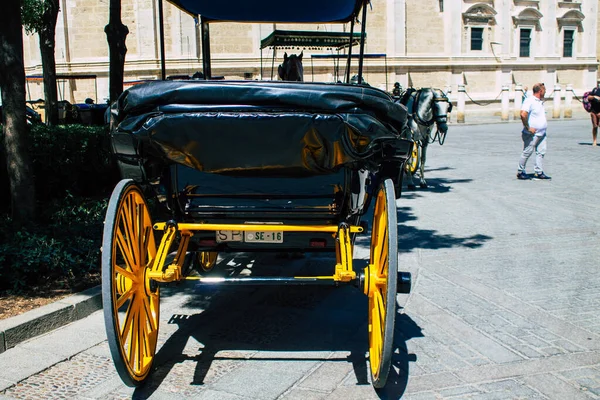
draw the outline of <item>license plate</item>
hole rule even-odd
[[[283,231],[240,231],[220,230],[216,232],[216,239],[217,243],[230,242],[265,243],[283,243]]]
[[[220,230],[219,230],[217,231],[216,232],[216,239],[217,243],[228,242],[242,242],[243,240],[243,231]]]
[[[252,243],[283,243],[283,231],[246,231],[244,236],[245,242]]]

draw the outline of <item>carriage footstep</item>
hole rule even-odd
[[[305,257],[305,253],[300,251],[296,252],[280,252],[276,253],[276,258],[280,258],[287,259],[287,258],[294,259],[301,259]]]

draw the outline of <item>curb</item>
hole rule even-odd
[[[0,354],[20,343],[86,317],[96,311],[102,309],[101,286],[99,285],[55,302],[0,321]]]
[[[451,121],[447,124],[449,128],[474,125],[503,124],[521,124],[521,121],[519,120],[512,119],[505,121],[500,120],[500,117],[485,117],[482,116],[478,117],[473,117],[468,119],[464,122]],[[548,119],[548,122],[560,122],[585,120],[589,120],[589,116],[585,115],[577,115],[570,118],[564,118],[556,119],[552,118]]]

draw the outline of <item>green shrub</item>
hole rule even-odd
[[[101,126],[68,125],[51,127],[41,124],[37,124],[30,127],[28,138],[29,154],[33,170],[33,178],[35,182],[36,200],[43,208],[46,202],[62,198],[68,192],[75,196],[91,197],[110,193],[119,178],[117,169],[111,160],[108,128]],[[0,212],[7,211],[8,198],[8,181],[4,157],[0,156],[0,194],[5,197],[0,200]],[[0,148],[3,149],[3,134],[0,130]]]
[[[11,227],[11,220],[5,216],[0,219],[0,290],[12,289],[17,290],[53,279],[67,279],[74,280],[87,274],[99,272],[100,260],[100,250],[104,216],[107,205],[107,199],[97,200],[69,196],[62,200],[49,203],[40,217],[40,223],[29,229],[23,228],[15,232]]]
[[[39,124],[32,127],[30,139],[30,153],[34,168],[36,187],[36,196],[38,201],[44,201],[63,196],[67,191],[76,196],[93,196],[111,190],[115,183],[115,170],[112,166],[111,162],[108,131],[106,127],[71,125],[53,127]]]
[[[118,170],[111,161],[108,128],[93,126],[71,125],[52,127],[40,124],[31,127],[28,134],[29,157],[32,163],[36,194],[37,218],[33,226],[15,231],[8,216],[9,189],[5,159],[0,155],[0,290],[16,290],[51,280],[67,279],[74,280],[87,274],[99,272],[103,221],[108,199],[119,178]],[[0,154],[4,150],[3,134],[0,128]]]

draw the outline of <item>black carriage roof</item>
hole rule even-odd
[[[342,49],[348,47],[350,43],[350,34],[346,32],[305,31],[275,30],[268,36],[261,40],[261,49],[268,47],[310,47]],[[352,45],[360,44],[361,32],[354,32],[352,38]]]
[[[193,15],[200,15],[207,20],[243,22],[270,22],[293,23],[318,23],[349,22],[353,16],[357,14],[361,6],[366,0],[303,0],[293,3],[288,1],[272,0],[251,1],[247,0],[167,0],[181,9]]]

